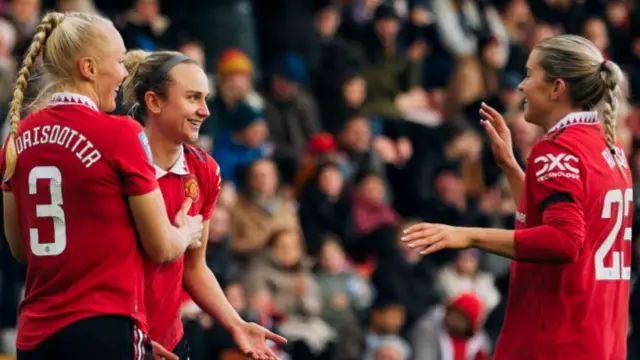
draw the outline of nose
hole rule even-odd
[[[124,78],[128,77],[129,75],[129,74],[125,66],[123,65],[125,64],[121,64],[121,77]]]
[[[206,101],[203,101],[202,106],[198,108],[197,113],[197,115],[201,117],[203,120],[209,117],[210,116],[210,112],[206,103]]]

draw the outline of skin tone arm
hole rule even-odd
[[[129,197],[129,203],[140,237],[145,253],[153,260],[159,262],[166,262],[175,260],[184,253],[188,246],[197,244],[200,239],[203,228],[201,214],[193,217],[186,215],[192,203],[191,199],[185,201],[175,220],[176,227],[172,225],[166,213],[161,190],[157,188],[148,194]]]
[[[225,329],[229,330],[244,323],[244,321],[238,314],[228,301],[215,276],[206,263],[206,251],[209,228],[209,219],[203,223],[203,231],[201,240],[202,244],[199,248],[185,252],[184,284],[185,288],[196,304],[208,314],[215,318]]]
[[[516,204],[519,205],[524,183],[525,174],[516,161],[513,151],[513,144],[510,131],[502,115],[494,109],[484,103],[482,103],[479,113],[482,119],[481,124],[487,133],[491,143],[491,149],[498,164],[502,169],[511,189],[512,196]]]
[[[6,238],[13,256],[19,263],[26,263],[26,254],[24,244],[22,238],[18,220],[18,213],[14,195],[11,191],[3,191],[3,196],[4,226]]]

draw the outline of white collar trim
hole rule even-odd
[[[598,116],[597,112],[593,111],[589,111],[587,112],[576,112],[570,113],[552,127],[547,133],[550,133],[563,128],[574,125],[594,125],[599,123]]]
[[[154,164],[156,175],[156,180],[161,178],[169,173],[172,173],[176,175],[183,176],[190,174],[187,164],[183,145],[179,148],[181,149],[180,154],[175,164],[167,171],[161,168]]]
[[[54,106],[57,105],[79,105],[88,107],[96,111],[100,111],[99,110],[94,101],[88,97],[84,95],[74,93],[62,92],[54,93],[51,100],[50,105]]]

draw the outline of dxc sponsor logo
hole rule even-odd
[[[547,154],[543,156],[540,156],[534,159],[535,164],[542,163],[544,164],[542,168],[535,173],[536,177],[540,177],[546,174],[554,172],[564,172],[568,171],[574,174],[579,174],[579,170],[571,164],[575,164],[579,161],[578,158],[569,154],[561,153],[556,155],[552,154]]]

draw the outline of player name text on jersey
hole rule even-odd
[[[54,125],[45,125],[41,127],[35,127],[20,134],[16,139],[16,147],[18,155],[29,148],[43,144],[56,144],[70,150],[88,168],[102,158],[102,155],[86,137],[77,131],[66,126]]]

